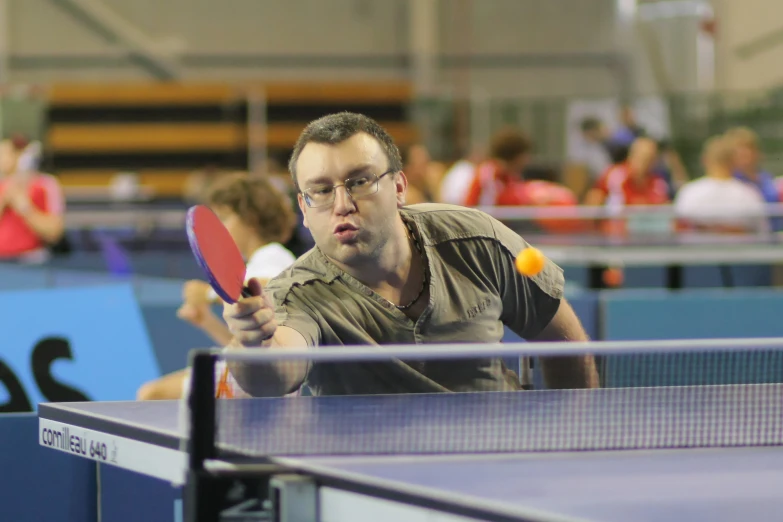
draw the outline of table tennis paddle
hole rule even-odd
[[[249,289],[245,286],[246,268],[245,262],[236,244],[226,228],[214,212],[204,205],[197,205],[188,209],[186,219],[186,230],[191,249],[199,265],[204,271],[210,284],[220,298],[229,303],[236,303],[240,297],[250,297]]]

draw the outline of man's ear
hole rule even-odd
[[[406,202],[406,196],[408,184],[407,178],[402,170],[394,175],[395,190],[396,194],[398,208],[404,206]]]
[[[308,219],[306,210],[307,206],[301,193],[297,193],[297,199],[298,205],[303,216],[303,223],[305,227],[309,229]]]

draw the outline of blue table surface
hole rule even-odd
[[[543,454],[469,455],[464,456],[307,458],[305,467],[326,468],[328,474],[339,475],[345,472],[376,480],[389,481],[389,486],[399,485],[420,490],[434,489],[457,497],[464,502],[477,501],[510,513],[533,510],[552,515],[553,520],[568,518],[606,522],[666,522],[687,521],[734,522],[742,520],[765,521],[783,521],[783,446],[756,448],[547,453]]]

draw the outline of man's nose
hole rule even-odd
[[[342,215],[350,213],[356,210],[355,203],[347,190],[344,186],[334,188],[335,192],[334,210],[338,215]]]

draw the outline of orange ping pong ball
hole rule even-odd
[[[545,263],[545,258],[541,251],[532,247],[528,247],[521,251],[518,255],[515,262],[517,270],[523,275],[530,277],[534,276],[543,270]]]

